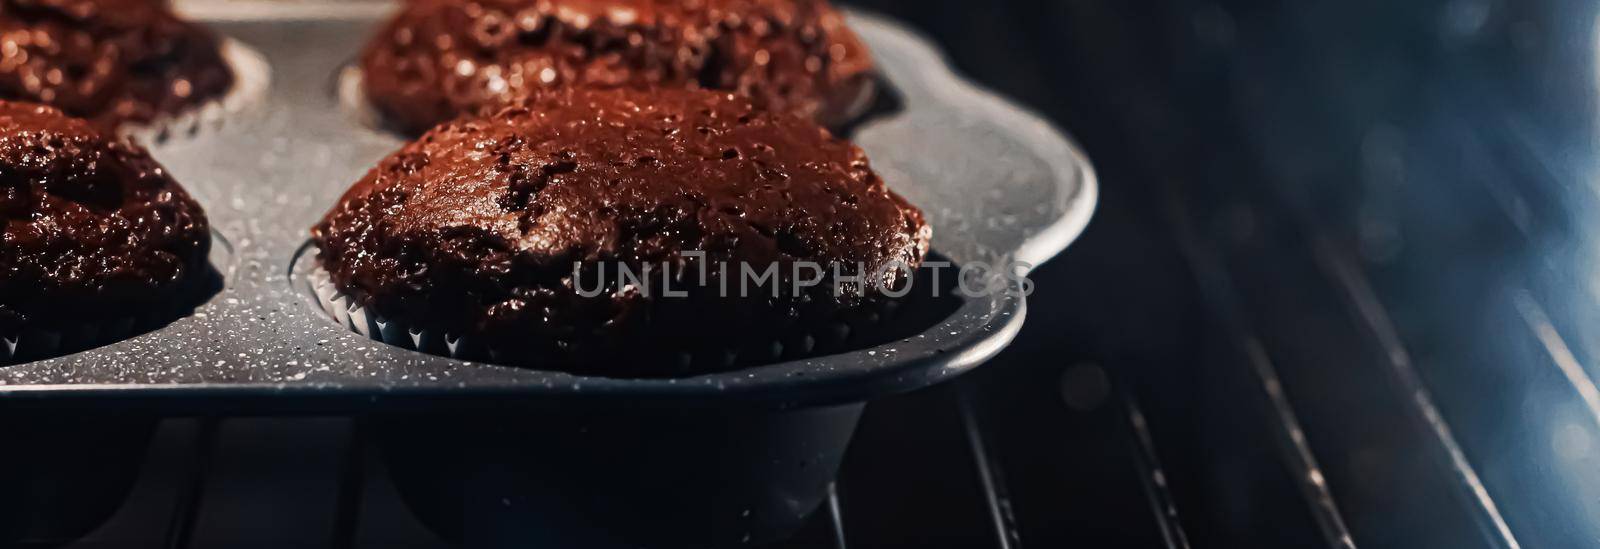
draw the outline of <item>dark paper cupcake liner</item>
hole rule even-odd
[[[181,286],[172,300],[151,303],[140,311],[112,315],[108,318],[86,319],[81,323],[44,327],[25,326],[18,330],[8,332],[0,331],[0,366],[5,366],[53,358],[118,342],[158,328],[188,315],[209,297],[219,291],[222,279],[209,257],[199,256],[189,267],[189,275],[179,283]]]
[[[659,357],[673,367],[663,369],[689,373],[725,370],[741,364],[754,365],[804,357],[826,352],[840,350],[859,337],[868,337],[879,332],[897,312],[898,302],[886,299],[867,310],[852,312],[845,319],[800,326],[784,336],[747,343],[731,344],[725,348],[675,351],[663,350]],[[308,287],[322,311],[341,326],[369,338],[406,349],[464,360],[506,364],[509,358],[524,356],[523,350],[494,348],[469,335],[452,334],[436,329],[415,326],[389,319],[369,310],[337,287],[326,270],[318,266],[312,269],[307,278]]]
[[[60,329],[25,329],[19,332],[0,336],[0,364],[9,364],[50,358],[82,349],[90,348],[123,340],[144,328],[154,326],[175,314],[176,309],[163,309],[136,315],[131,315]]]

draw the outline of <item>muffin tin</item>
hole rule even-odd
[[[597,378],[464,362],[388,346],[341,326],[314,303],[307,229],[368,169],[403,140],[374,127],[358,102],[340,102],[340,76],[389,5],[356,1],[179,0],[179,9],[260,54],[265,93],[215,128],[183,131],[193,137],[152,142],[152,152],[205,207],[215,232],[212,259],[224,286],[194,313],[144,335],[82,353],[0,368],[0,419],[39,433],[0,465],[37,471],[45,478],[76,478],[93,468],[82,483],[56,483],[61,501],[98,502],[55,509],[26,489],[0,498],[0,509],[43,509],[45,518],[8,512],[0,523],[0,546],[20,536],[68,539],[93,526],[120,497],[155,418],[169,414],[306,413],[358,414],[412,511],[438,533],[475,547],[491,537],[585,547],[738,547],[785,538],[825,499],[867,401],[956,377],[993,356],[1017,334],[1026,309],[1025,299],[1010,293],[911,302],[903,336],[854,351],[693,378],[640,380]],[[873,51],[895,102],[851,133],[892,188],[923,209],[934,229],[934,256],[961,265],[1043,262],[1064,249],[1087,224],[1097,198],[1094,171],[1079,150],[1049,123],[957,78],[928,43],[889,20],[855,12],[849,21]],[[80,465],[85,441],[101,441],[94,458],[116,467]],[[79,422],[47,421],[64,411],[97,419]]]
[[[779,409],[863,402],[875,396],[919,388],[963,373],[1001,350],[1021,326],[1026,299],[1003,294],[962,299],[921,333],[858,351],[686,379],[633,380],[596,378],[463,362],[383,345],[336,324],[313,303],[306,277],[307,229],[376,161],[402,143],[400,137],[374,129],[338,99],[339,76],[386,7],[382,3],[309,1],[288,3],[179,2],[180,9],[262,54],[272,73],[271,86],[246,117],[194,138],[154,144],[153,152],[205,207],[219,236],[214,262],[226,286],[190,316],[148,334],[66,357],[0,368],[0,396],[13,406],[84,406],[133,403],[165,410],[353,410],[422,402],[472,405],[555,402],[702,405],[720,403],[757,403]],[[899,97],[898,108],[859,127],[852,135],[892,187],[925,210],[935,231],[934,250],[955,263],[1041,263],[1065,248],[1087,224],[1097,195],[1094,172],[1078,148],[1045,121],[957,78],[927,41],[883,18],[854,12],[850,22],[875,53],[885,80]]]

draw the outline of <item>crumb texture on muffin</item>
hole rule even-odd
[[[478,111],[544,88],[577,84],[599,86],[678,86],[741,92],[766,108],[792,110],[830,126],[845,123],[870,87],[871,60],[865,47],[844,22],[842,15],[822,0],[412,0],[373,37],[362,58],[365,88],[371,101],[400,129],[416,134],[460,114]]]
[[[351,188],[313,232],[323,265],[339,288],[384,316],[412,324],[483,335],[496,342],[547,346],[571,356],[613,357],[618,345],[701,347],[763,341],[788,326],[834,316],[880,297],[878,290],[906,284],[907,272],[883,267],[897,263],[915,268],[927,252],[930,233],[921,212],[885,187],[860,149],[797,115],[764,111],[738,95],[673,88],[656,91],[567,89],[553,91],[483,118],[458,120],[438,127],[386,159]],[[731,281],[745,264],[758,271],[777,264],[775,287],[793,287],[796,261],[841,266],[841,276],[882,273],[881,284],[836,296],[831,268],[820,283],[773,299],[767,286],[722,289],[717,264],[729,265]],[[663,300],[663,278],[654,275],[636,285],[619,279],[616,264],[641,272],[649,264],[689,296]],[[608,283],[600,297],[583,297],[578,289]],[[798,276],[809,281],[815,273],[804,269]],[[704,260],[684,254],[704,251]],[[610,275],[593,271],[606,264]]]
[[[80,324],[102,314],[137,313],[146,305],[176,298],[181,285],[204,263],[210,244],[209,225],[200,207],[142,147],[108,135],[84,120],[69,117],[52,107],[0,101],[0,217],[5,223],[0,243],[0,332],[52,324]]]
[[[223,96],[231,86],[234,76],[220,53],[218,39],[205,28],[177,18],[164,0],[0,0],[0,98],[49,104],[76,116],[87,118],[106,127],[117,127],[127,123],[147,123]]]

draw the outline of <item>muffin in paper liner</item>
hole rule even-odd
[[[856,265],[861,274],[899,263],[914,269],[926,253],[931,233],[920,210],[890,190],[871,168],[864,151],[796,113],[767,111],[735,93],[685,89],[561,88],[490,114],[445,123],[387,157],[352,186],[311,232],[321,264],[346,295],[322,287],[327,312],[354,330],[440,354],[512,364],[538,364],[575,373],[603,370],[612,377],[670,377],[715,371],[783,356],[803,356],[835,348],[882,316],[864,313],[893,294],[874,291],[847,296],[808,285],[803,292],[733,296],[706,285],[706,276],[656,300],[648,282],[603,279],[607,262],[639,266],[663,265],[663,287],[703,261],[768,267],[755,281],[771,280],[801,288],[799,265]],[[598,273],[608,294],[592,295],[579,287],[569,266]],[[881,277],[896,288],[912,274],[904,269]],[[472,333],[429,334],[430,326]],[[403,336],[393,322],[418,323]],[[776,270],[781,264],[796,268],[792,276]],[[732,282],[726,268],[714,280]]]
[[[375,106],[368,99],[363,83],[363,75],[360,67],[352,63],[342,67],[337,76],[335,91],[340,108],[348,119],[368,129],[402,135],[407,134],[398,125],[391,121]],[[873,117],[874,111],[879,109],[878,101],[893,100],[892,92],[874,78],[868,85],[863,86],[860,94],[849,102],[844,115],[834,126],[843,133],[848,133],[851,128]]]
[[[742,343],[731,342],[723,349],[676,350],[664,349],[653,358],[672,364],[686,373],[724,371],[737,365],[753,366],[785,359],[797,359],[844,350],[857,343],[874,341],[898,314],[900,302],[895,299],[875,300],[868,309],[849,312],[829,322],[816,322],[796,326],[775,338]],[[305,285],[324,314],[337,324],[368,338],[405,349],[464,360],[519,366],[526,366],[543,358],[557,360],[561,358],[530,355],[524,350],[487,347],[470,334],[452,334],[436,329],[414,326],[389,319],[360,305],[356,299],[340,290],[323,267],[316,263],[306,276]]]
[[[524,0],[505,3],[466,4],[445,0],[408,1],[375,29],[358,56],[368,99],[404,134],[417,134],[457,116],[490,110],[511,100],[553,88],[576,86],[651,88],[690,88],[739,93],[768,109],[790,111],[829,127],[844,125],[867,103],[877,82],[872,54],[847,23],[845,16],[827,0],[658,2],[643,10],[633,1]]]
[[[1,205],[9,222],[0,256],[7,277],[0,286],[0,363],[38,360],[109,343],[181,316],[179,308],[197,306],[204,290],[217,288],[220,273],[212,267],[211,253],[228,253],[227,245],[211,227],[203,208],[144,147],[88,120],[36,103],[0,101],[0,169],[10,177]]]
[[[255,114],[264,101],[271,83],[271,67],[264,55],[247,45],[231,38],[223,38],[219,45],[220,53],[234,76],[234,81],[227,93],[220,97],[183,111],[167,115],[149,123],[136,124],[131,123],[118,130],[119,135],[132,138],[149,147],[180,143],[221,130],[231,123],[237,123],[240,117]]]

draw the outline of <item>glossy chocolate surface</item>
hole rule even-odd
[[[897,262],[915,268],[927,252],[930,232],[921,212],[887,189],[860,149],[797,115],[768,113],[736,94],[678,89],[657,90],[557,90],[481,119],[463,119],[437,128],[389,157],[353,187],[313,233],[326,267],[339,287],[387,317],[454,333],[486,337],[491,348],[543,347],[579,364],[607,362],[604,368],[662,368],[663,361],[618,362],[635,350],[696,352],[770,343],[790,329],[817,326],[878,300],[880,289],[904,285],[906,273],[883,267]],[[793,268],[800,261],[839,266],[843,275],[882,273],[881,284],[835,296],[832,271],[822,272],[824,283],[793,293],[789,281],[819,274]],[[759,271],[776,264],[778,299],[769,286],[736,286],[743,265]],[[661,273],[632,285],[618,275],[619,265]],[[600,374],[651,375],[683,372],[606,371]],[[603,285],[606,291],[594,298],[579,293]],[[666,298],[668,289],[686,291],[686,297]],[[704,262],[683,253],[705,252]]]
[[[739,91],[767,108],[792,110],[831,126],[846,123],[870,88],[872,62],[865,47],[826,0],[412,0],[372,38],[361,60],[369,99],[401,130],[414,134],[463,113],[474,112],[541,89],[574,84],[634,87],[656,85]]]
[[[234,77],[220,55],[218,39],[206,28],[178,19],[163,0],[0,0],[0,98],[50,104],[76,116],[88,118],[108,127],[146,122],[193,107],[227,93]]]
[[[28,103],[0,102],[0,217],[5,223],[0,242],[0,332],[102,321],[107,314],[132,314],[178,296],[185,281],[202,268],[211,242],[208,222],[200,207],[141,146],[111,136],[86,121],[69,117],[52,108]]]

